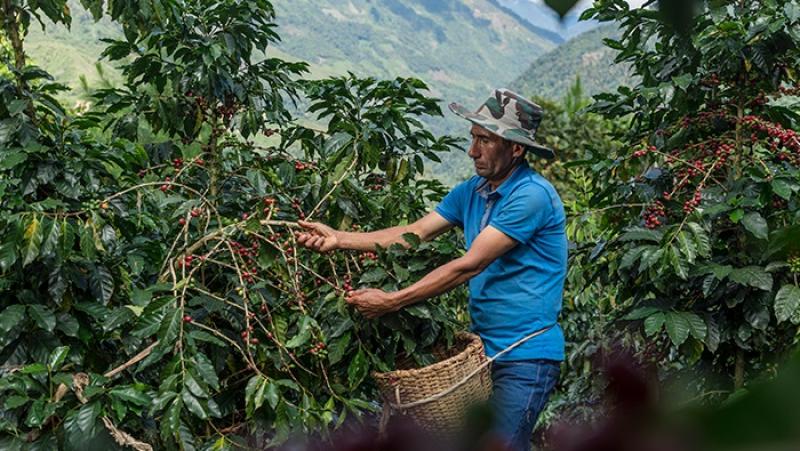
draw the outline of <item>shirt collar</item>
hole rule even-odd
[[[495,189],[493,191],[487,179],[483,178],[481,180],[476,188],[476,190],[482,197],[487,198],[494,195],[501,196],[505,196],[514,185],[513,181],[514,181],[529,167],[527,161],[523,160],[514,168],[510,176]]]

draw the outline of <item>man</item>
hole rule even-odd
[[[347,294],[347,301],[368,318],[374,318],[440,294],[468,281],[470,292],[469,308],[473,330],[481,337],[488,356],[494,356],[519,340],[539,330],[547,330],[499,356],[492,366],[493,393],[491,402],[497,422],[497,431],[513,450],[530,450],[530,437],[537,418],[558,378],[564,354],[563,332],[556,322],[560,310],[567,263],[567,245],[563,204],[552,185],[527,165],[524,154],[529,150],[540,156],[553,158],[553,152],[535,142],[534,136],[542,116],[542,108],[509,90],[499,89],[474,113],[457,104],[449,105],[452,112],[472,122],[472,141],[468,154],[473,159],[477,175],[455,187],[431,213],[412,224],[366,233],[338,231],[319,223],[300,222],[307,231],[298,235],[299,244],[321,252],[337,249],[371,250],[397,243],[407,245],[401,235],[413,232],[425,242],[456,226],[463,229],[468,250],[465,255],[435,269],[415,284],[393,293],[375,289],[360,289]]]

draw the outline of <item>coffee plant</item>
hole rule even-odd
[[[571,244],[570,257],[560,321],[566,335],[566,356],[557,388],[542,415],[538,429],[542,434],[554,422],[589,420],[597,415],[602,379],[597,377],[597,353],[615,340],[615,328],[612,321],[617,309],[614,293],[606,285],[593,278],[590,269],[601,249],[594,242],[603,237],[601,219],[593,207],[592,199],[598,185],[595,169],[585,163],[598,154],[607,155],[619,152],[624,143],[616,138],[627,126],[627,121],[622,119],[609,119],[585,110],[592,102],[583,95],[580,80],[577,80],[565,97],[558,103],[542,99],[535,100],[546,112],[536,138],[554,149],[559,158],[551,161],[538,160],[532,163],[535,168],[554,184],[564,203],[568,219],[566,231]]]
[[[433,362],[432,349],[452,343],[453,332],[464,327],[463,289],[370,322],[345,304],[342,293],[359,285],[394,290],[422,277],[433,267],[460,255],[457,237],[424,244],[411,234],[405,237],[411,249],[399,246],[362,253],[342,252],[320,255],[296,247],[297,219],[319,220],[340,228],[367,231],[410,222],[422,216],[447,191],[441,184],[421,178],[425,160],[457,144],[450,138],[436,138],[422,127],[419,117],[441,114],[436,102],[422,92],[427,87],[417,79],[375,80],[349,76],[312,82],[300,80],[306,65],[261,56],[276,39],[270,2],[83,2],[97,17],[106,14],[122,23],[126,39],[109,42],[104,56],[119,63],[125,85],[97,91],[97,105],[79,116],[66,111],[52,96],[62,88],[22,58],[26,20],[42,11],[53,21],[70,22],[64,2],[5,2],[5,34],[12,37],[13,61],[7,60],[11,75],[0,80],[0,291],[4,297],[0,309],[0,443],[4,449],[111,448],[125,444],[139,448],[225,449],[235,445],[266,446],[282,442],[293,432],[320,433],[376,408],[377,393],[368,373]],[[302,96],[315,125],[297,125],[284,104]]]
[[[596,154],[589,163],[598,173],[592,203],[607,234],[597,244],[597,263],[590,273],[609,285],[625,312],[620,318],[631,327],[644,355],[665,369],[706,368],[711,373],[733,376],[734,387],[741,387],[747,374],[754,376],[771,368],[797,340],[800,321],[800,290],[796,270],[800,209],[800,137],[796,131],[800,125],[797,68],[800,64],[800,4],[796,1],[716,1],[701,5],[688,30],[678,27],[653,8],[632,9],[622,0],[599,0],[583,15],[603,21],[616,21],[624,30],[620,40],[606,40],[606,44],[619,52],[616,61],[630,63],[641,82],[636,86],[597,96],[591,109],[608,117],[630,119],[630,127],[621,137],[627,146],[611,155]]]

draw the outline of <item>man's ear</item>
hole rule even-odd
[[[522,144],[514,142],[512,144],[512,156],[516,158],[523,157],[524,157],[526,151],[526,147]]]

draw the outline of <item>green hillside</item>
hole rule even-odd
[[[458,101],[472,107],[483,101],[493,88],[504,86],[513,80],[538,56],[556,47],[553,36],[542,34],[491,0],[309,0],[276,3],[279,28],[283,41],[279,49],[312,63],[315,71],[331,74],[351,70],[359,74],[388,78],[399,76],[416,76],[427,82],[434,96],[443,99],[444,118],[431,120],[429,124],[435,132],[467,137],[468,127],[446,109],[446,103]],[[446,182],[452,183],[473,173],[469,157],[459,152],[445,157],[443,166],[432,165],[433,173]]]
[[[279,47],[288,53],[304,59],[315,65],[336,71],[353,70],[366,74],[387,77],[414,75],[430,82],[436,94],[449,94],[460,91],[465,94],[487,89],[497,84],[511,81],[530,61],[556,46],[552,40],[542,37],[490,1],[482,0],[337,0],[295,0],[291,2],[276,2],[279,29],[284,41]]]
[[[632,79],[626,66],[612,64],[616,52],[603,45],[603,39],[618,36],[618,32],[614,26],[607,25],[587,32],[576,37],[559,46],[557,50],[552,51],[536,59],[522,75],[512,83],[513,88],[526,95],[557,99],[564,97],[576,78],[580,77],[586,95],[592,95],[607,91],[615,91],[617,86],[629,84]]]
[[[77,2],[71,1],[72,20],[71,29],[58,25],[48,23],[45,31],[35,23],[31,28],[26,43],[26,54],[38,65],[42,66],[60,82],[70,87],[73,91],[62,94],[68,105],[72,105],[83,96],[79,76],[84,76],[90,86],[96,86],[101,78],[95,66],[105,45],[100,39],[117,37],[122,33],[117,26],[108,20],[94,21],[89,13],[84,10]],[[110,65],[101,62],[104,74],[113,80],[120,78]]]

